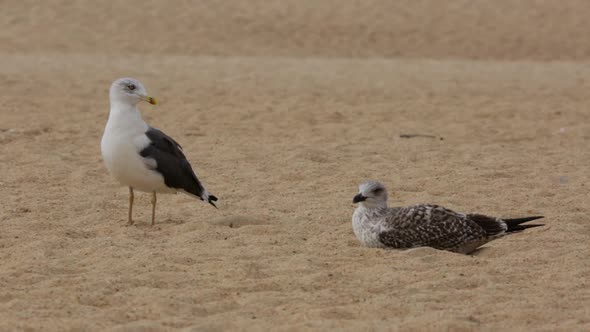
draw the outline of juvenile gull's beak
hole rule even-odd
[[[354,196],[353,200],[353,204],[365,201],[368,198],[359,193],[355,196]]]
[[[145,101],[153,105],[157,105],[158,102],[157,101],[155,98],[148,96],[140,95],[140,98]]]

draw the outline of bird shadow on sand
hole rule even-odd
[[[149,230],[150,229],[158,229],[158,226],[167,225],[180,225],[185,224],[190,221],[178,219],[166,218],[167,219],[157,220],[153,226],[150,221],[136,220],[132,226],[127,223],[124,224],[124,227],[135,227],[139,229]]]
[[[482,255],[482,254],[491,253],[491,247],[481,247],[479,248],[478,248],[472,252],[468,254],[468,256],[472,256],[474,257]]]
[[[411,257],[431,257],[429,256],[435,257],[442,254],[468,256],[474,257],[482,255],[493,253],[492,247],[481,247],[470,253],[466,255],[452,252],[444,250],[437,249],[430,247],[418,247],[416,248],[408,249],[400,251],[402,254]]]

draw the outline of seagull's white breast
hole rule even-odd
[[[148,165],[155,166],[154,160],[147,160],[140,155],[141,151],[151,143],[145,133],[149,126],[142,120],[137,109],[122,109],[112,108],[101,142],[101,150],[105,165],[112,176],[123,185],[131,187],[140,191],[151,192],[176,192],[176,190],[167,187],[161,174],[149,168]]]
[[[371,215],[367,209],[363,207],[357,207],[354,212],[352,220],[353,231],[359,241],[364,245],[368,247],[384,247],[384,246],[379,239],[379,234],[390,229],[386,226],[382,217]]]

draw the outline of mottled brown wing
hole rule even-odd
[[[420,205],[404,208],[396,209],[395,214],[388,217],[390,221],[391,230],[384,232],[380,234],[380,241],[385,245],[389,247],[403,249],[426,246],[446,250],[452,250],[468,243],[472,243],[486,237],[485,231],[480,227],[465,216],[439,206],[431,205]]]

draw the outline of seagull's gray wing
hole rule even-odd
[[[213,201],[217,201],[216,197],[212,195],[205,195],[206,191],[196,175],[184,154],[180,145],[173,139],[158,129],[150,127],[145,134],[150,141],[149,145],[139,152],[142,157],[155,160],[155,167],[151,167],[163,176],[166,186],[184,191],[198,197],[202,200],[206,200],[215,207]]]
[[[436,205],[418,205],[408,207],[391,209],[386,219],[389,227],[388,231],[380,233],[380,241],[388,247],[402,249],[427,246],[439,249],[466,253],[493,239],[495,235],[488,234],[484,228],[464,215]]]

